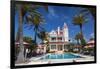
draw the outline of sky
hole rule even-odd
[[[43,26],[47,32],[49,32],[53,30],[56,30],[58,26],[61,28],[63,27],[64,23],[66,23],[68,27],[69,35],[69,37],[72,41],[75,37],[75,36],[80,30],[79,26],[73,25],[73,21],[72,20],[75,15],[79,14],[80,10],[85,9],[81,7],[76,7],[62,6],[48,6],[48,12],[45,11],[43,7],[42,9],[42,7],[37,10],[39,12],[42,14],[45,20],[45,22]],[[90,38],[94,36],[94,20],[91,14],[90,12],[87,18],[88,20],[88,22],[84,24],[82,29],[83,31],[84,36],[87,42],[88,41],[89,41]],[[34,40],[34,30],[33,29],[25,28],[25,24],[23,28],[23,32],[24,34],[22,35],[32,37]],[[18,16],[19,16],[17,11],[15,11],[16,15],[15,13],[15,34],[16,36],[16,32],[18,31],[18,20],[19,22]],[[39,43],[39,38],[38,41]]]

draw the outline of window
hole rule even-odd
[[[56,40],[56,37],[52,37],[51,40],[54,41]]]
[[[62,39],[62,37],[58,37],[58,41],[61,41]]]
[[[64,45],[64,49],[68,49],[68,46],[66,45]]]
[[[56,45],[51,45],[51,49],[56,49]]]

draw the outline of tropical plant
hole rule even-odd
[[[86,44],[86,42],[84,38],[82,30],[83,24],[87,23],[88,21],[89,20],[85,17],[84,16],[84,15],[80,13],[80,14],[74,17],[73,19],[73,23],[74,25],[78,25],[80,28],[80,33],[81,35],[80,42],[83,49]]]
[[[83,37],[84,36],[80,33],[78,33],[77,35],[76,33],[75,40],[77,40],[77,44],[80,45],[80,41]]]
[[[86,44],[86,41],[83,37],[81,40],[81,45],[84,47],[82,47],[83,49]]]
[[[34,45],[36,45],[34,41],[31,37],[25,36],[23,39],[23,41],[27,42],[29,45],[29,47],[28,47],[31,51],[36,49],[36,46]]]
[[[82,34],[83,33],[79,33],[77,34],[76,34],[75,38],[77,41],[77,45],[80,45],[82,49],[79,48],[79,51],[83,52],[81,51],[85,49],[83,49],[86,44],[86,42]]]
[[[82,31],[83,24],[87,23],[88,19],[83,16],[85,15],[81,14],[78,14],[80,15],[76,15],[73,19],[73,24],[79,26],[80,28],[81,33],[83,34]]]
[[[35,43],[37,43],[37,37],[41,36],[44,32],[43,23],[44,25],[45,21],[43,17],[40,12],[36,11],[34,12],[36,13],[33,12],[29,14],[32,14],[28,16],[26,20],[28,22],[26,23],[31,30],[32,28],[35,33],[34,38]],[[47,11],[47,7],[45,7],[46,12]],[[43,37],[43,36],[42,35],[42,37]],[[42,38],[41,37],[41,39],[42,39]]]
[[[48,37],[49,37],[48,33],[44,32],[46,31],[41,31],[40,34],[39,38],[42,40],[42,45],[43,43],[46,47],[46,51],[48,52],[49,50],[49,46],[48,48],[49,44],[49,40]]]
[[[15,62],[17,63],[21,63],[25,61],[24,56],[24,52],[23,39],[23,23],[28,19],[28,21],[30,21],[32,20],[29,20],[29,17],[28,16],[32,14],[30,13],[37,13],[35,12],[36,10],[37,9],[41,6],[37,5],[29,4],[16,4],[16,6],[15,7],[18,12],[19,16],[18,20],[19,18],[19,25],[18,29],[19,33],[19,44],[20,50],[17,61]],[[35,19],[37,18],[39,17],[35,17]],[[46,8],[47,10],[47,7]],[[26,19],[26,20],[25,21],[25,19]]]
[[[39,37],[42,41],[42,43],[47,43],[48,45],[49,40],[48,39],[48,35],[45,30],[43,31],[41,31]]]
[[[36,42],[37,41],[37,37],[42,29],[43,31],[44,29],[42,26],[44,22],[44,20],[40,14],[32,14],[31,17],[33,19],[27,19],[32,21],[27,23],[30,29],[31,28],[32,29],[33,28],[34,33],[35,31],[34,41]]]
[[[67,43],[67,46],[68,52],[73,52],[73,48],[75,44],[75,42],[74,44],[70,38],[68,45]]]
[[[17,5],[18,12],[19,16],[19,24],[18,33],[19,37],[16,39],[19,39],[19,46],[20,48],[19,55],[18,55],[16,63],[20,63],[24,62],[24,52],[23,39],[23,16],[24,16],[22,12],[22,5]]]
[[[31,43],[32,42],[32,38],[27,36],[24,36],[23,38],[23,42],[24,41],[28,43]]]

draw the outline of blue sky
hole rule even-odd
[[[64,22],[68,25],[69,33],[69,37],[70,39],[74,39],[75,36],[80,30],[79,26],[76,26],[71,23],[73,23],[72,20],[75,15],[79,14],[80,10],[84,8],[78,7],[74,7],[60,6],[48,6],[48,11],[50,12],[46,12],[43,8],[38,9],[38,11],[42,14],[45,19],[45,22],[44,27],[48,33],[49,32],[52,30],[56,30],[58,26],[62,28],[64,23]],[[87,41],[93,36],[94,36],[94,20],[91,14],[92,13],[89,13],[88,18],[88,22],[83,25],[83,32],[84,36]],[[33,29],[29,30],[28,28],[23,27],[23,30],[24,36],[29,36],[33,38],[34,40],[34,33]],[[19,21],[18,17],[18,13],[16,10],[15,19],[15,34],[17,32],[18,28],[18,19]]]

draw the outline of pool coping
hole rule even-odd
[[[33,57],[30,59],[28,60],[31,62],[27,63],[15,64],[15,66],[26,65],[30,65],[43,64],[47,64],[60,63],[64,63],[77,62],[83,62],[90,61],[94,61],[94,56],[89,56],[76,53],[70,53],[78,56],[81,56],[83,58],[76,58],[64,59],[58,60],[60,59],[51,59],[39,60],[40,58],[44,57],[49,54],[51,53],[46,53],[48,54],[43,55],[40,57]],[[33,61],[33,59],[34,59],[34,60]],[[37,62],[37,60],[38,60],[38,61]]]

